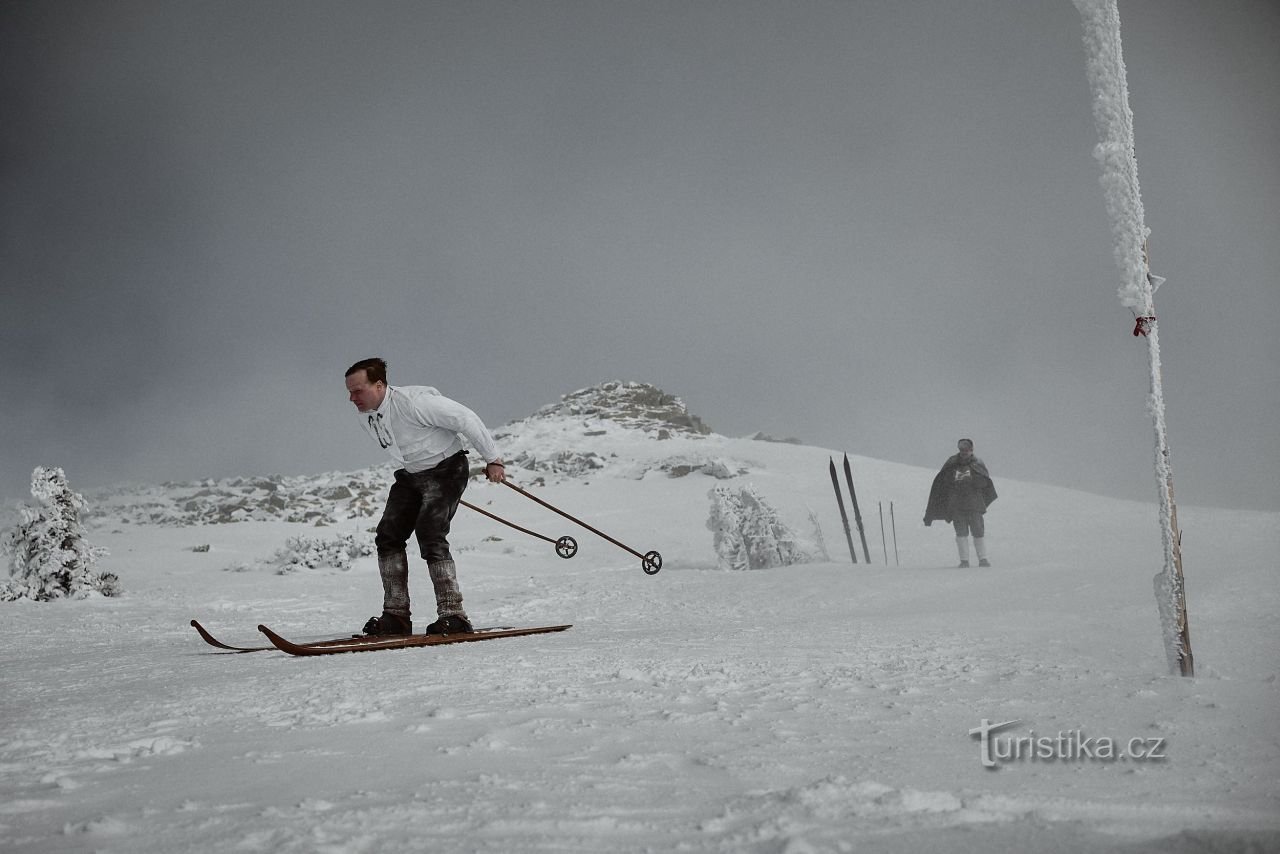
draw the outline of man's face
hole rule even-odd
[[[967,459],[973,456],[973,447],[966,445],[962,445],[958,447],[959,454],[963,459]]]
[[[345,381],[349,399],[361,413],[375,411],[381,404],[386,394],[386,385],[382,382],[370,383],[366,371],[361,370],[346,377]]]

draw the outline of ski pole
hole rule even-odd
[[[862,518],[852,479],[850,463],[846,452],[843,462],[844,470],[850,493],[852,506],[865,560],[869,565],[870,559]]]
[[[882,547],[884,554],[884,559],[887,567],[887,547],[884,522],[883,502],[878,502],[880,525],[882,540]]]
[[[896,533],[896,522],[894,514],[894,504],[891,500],[890,505],[890,518],[892,531],[893,541],[895,545],[895,566],[900,566]]]
[[[570,536],[565,536],[555,539],[520,526],[481,508],[469,503],[464,500],[460,500],[460,504],[470,509],[507,526],[539,539],[553,544],[558,555],[566,559],[572,558],[577,552],[578,546],[576,540]]]
[[[829,458],[830,474],[836,495],[842,522],[852,559],[853,564],[858,564],[857,553],[853,541],[838,478],[836,466],[833,459]]]
[[[509,480],[503,480],[502,483],[528,498],[577,524],[609,542],[641,559],[643,571],[647,574],[652,575],[660,571],[662,564],[662,555],[656,551],[650,551],[643,554],[613,538],[575,517],[525,490]]]

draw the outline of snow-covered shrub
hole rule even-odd
[[[711,512],[706,526],[714,533],[714,544],[720,566],[725,569],[742,570],[783,566],[807,561],[809,557],[799,545],[793,532],[780,518],[777,513],[751,486],[736,488],[721,484],[710,490]]]
[[[327,539],[301,536],[292,537],[287,540],[285,548],[278,550],[271,560],[271,564],[277,567],[279,573],[284,574],[304,568],[331,567],[343,570],[349,569],[353,559],[373,554],[373,543],[367,536],[358,542],[354,533],[346,532]]]
[[[86,532],[80,520],[80,512],[86,506],[83,497],[72,491],[61,468],[37,467],[32,473],[31,492],[39,506],[21,508],[21,522],[4,537],[3,550],[9,557],[11,578],[0,586],[0,601],[23,599],[46,601],[62,598],[84,598],[95,593],[107,596],[117,596],[121,591],[118,577],[111,573],[95,573],[94,564],[107,553],[105,549],[90,545],[85,538]]]
[[[812,537],[814,549],[814,555],[823,562],[830,562],[830,556],[825,541],[820,522],[815,512],[809,507],[808,514],[813,531]]]

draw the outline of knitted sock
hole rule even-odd
[[[957,537],[956,542],[960,560],[965,561],[969,560],[969,537]]]
[[[975,537],[973,543],[977,557],[981,560],[987,560],[987,551],[985,542],[985,538]]]
[[[454,560],[446,560],[428,564],[430,577],[434,587],[437,605],[437,612],[439,616],[457,616],[466,617],[462,604],[462,595],[456,579],[456,566]]]
[[[378,563],[384,591],[383,611],[401,617],[406,620],[410,620],[410,602],[408,588],[408,565],[406,553],[402,552],[378,556]]]

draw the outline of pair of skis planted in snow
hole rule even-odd
[[[528,492],[509,480],[504,480],[503,484],[544,507],[566,518],[611,543],[641,559],[641,565],[644,572],[650,575],[656,574],[662,568],[662,557],[660,553],[652,550],[643,554],[627,545],[620,542],[579,519]],[[498,522],[526,534],[553,544],[559,556],[566,559],[572,558],[577,552],[579,546],[572,536],[564,536],[554,539],[548,536],[523,527],[465,501],[460,501],[464,506]]]
[[[858,564],[858,557],[852,536],[834,460],[829,457],[829,464],[830,476],[835,490],[841,518],[853,563]],[[852,479],[851,468],[848,456],[844,454],[843,465],[854,512],[855,522],[861,542],[864,556],[868,564],[871,562],[858,502]]]
[[[191,624],[209,645],[228,652],[243,653],[265,651],[276,649],[297,656],[327,655],[350,652],[385,650],[481,641],[564,631],[572,625],[561,625],[517,628],[509,627],[495,627],[478,629],[473,632],[445,635],[349,636],[313,642],[298,643],[286,639],[263,624],[257,628],[270,642],[270,646],[239,646],[227,644],[217,639],[193,618]]]
[[[856,492],[854,487],[849,458],[846,453],[842,462],[850,496],[856,525],[866,563],[871,563],[864,527]],[[837,473],[836,465],[833,458],[829,458],[829,469],[839,508],[843,526],[853,563],[858,564],[858,557],[854,543]],[[885,535],[883,502],[878,502],[884,560],[888,563],[887,543]],[[893,517],[893,502],[890,502],[890,513],[895,551],[895,565],[898,561],[898,552],[896,528],[896,521]]]

